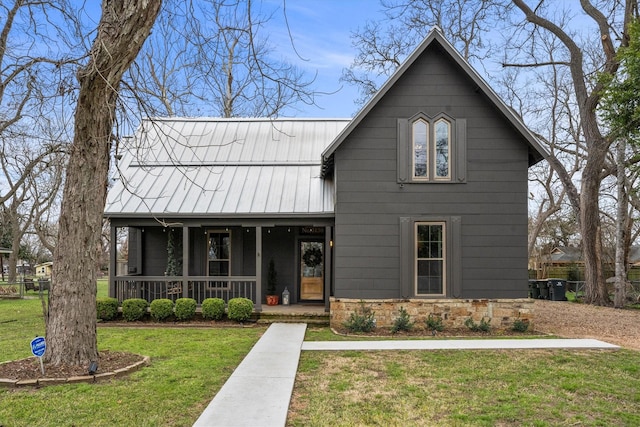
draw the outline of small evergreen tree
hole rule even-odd
[[[183,271],[183,261],[182,263],[183,254],[182,241],[176,229],[170,228],[167,237],[167,276],[181,276]]]
[[[269,263],[267,279],[267,295],[276,295],[277,281],[277,272],[275,268],[275,264],[272,258]]]

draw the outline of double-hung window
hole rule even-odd
[[[398,119],[398,183],[439,183],[466,182],[466,119],[453,119],[443,113],[433,117],[420,113],[409,119]]]
[[[419,296],[424,295],[432,296],[445,295],[446,291],[446,256],[447,252],[446,247],[446,228],[444,222],[416,222],[415,225],[414,237],[416,245],[415,254],[415,294]]]
[[[461,216],[418,216],[416,217],[400,217],[400,247],[401,271],[400,278],[403,298],[438,298],[447,297],[460,298],[462,282],[461,241]]]

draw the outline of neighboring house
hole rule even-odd
[[[547,254],[543,254],[537,257],[535,261],[531,260],[529,263],[535,267],[537,278],[541,279],[552,278],[560,278],[572,281],[584,281],[584,264],[582,250],[583,249],[569,246],[559,246],[554,248]],[[629,248],[628,261],[628,277],[631,281],[640,279],[640,246],[633,245]],[[609,278],[615,276],[615,251],[605,249],[603,254],[604,256],[603,264],[605,277]]]
[[[36,264],[35,267],[36,273],[35,273],[37,277],[45,277],[50,278],[52,274],[52,270],[53,262],[43,262],[45,263]]]
[[[424,41],[352,120],[306,119],[163,119],[143,122],[136,134],[119,144],[119,175],[109,193],[105,216],[112,221],[111,294],[120,299],[138,296],[150,299],[177,295],[197,298],[247,296],[261,309],[269,260],[275,261],[279,282],[278,294],[288,287],[292,303],[319,302],[330,308],[336,320],[363,299],[382,312],[397,309],[401,305],[451,301],[471,307],[478,300],[499,299],[521,308],[527,295],[527,217],[528,167],[548,156],[534,136],[436,29]],[[128,276],[114,276],[118,229],[128,228]]]

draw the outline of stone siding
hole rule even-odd
[[[533,325],[534,300],[526,298],[522,299],[438,299],[434,300],[416,299],[392,299],[370,300],[331,298],[330,303],[330,322],[332,327],[342,327],[344,322],[348,320],[351,314],[363,304],[373,310],[377,327],[391,327],[398,316],[402,306],[416,324],[423,324],[429,315],[442,318],[445,328],[465,328],[464,322],[470,317],[478,324],[482,318],[490,322],[491,327],[498,329],[507,329],[511,328],[515,320],[529,321],[531,329]]]

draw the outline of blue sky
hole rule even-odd
[[[291,33],[295,47],[299,55],[307,61],[300,59],[293,50],[284,19],[282,0],[263,0],[262,6],[265,10],[277,8],[272,20],[264,30],[268,31],[270,41],[282,56],[305,71],[311,77],[317,72],[315,86],[318,92],[337,93],[319,96],[316,100],[317,106],[298,105],[298,111],[290,113],[298,117],[352,117],[359,109],[354,102],[358,97],[357,88],[339,81],[343,69],[348,68],[356,54],[356,50],[351,45],[351,33],[364,25],[367,20],[377,20],[383,17],[378,0],[286,0],[285,7]]]
[[[254,13],[262,11],[262,15],[271,15],[271,19],[260,31],[263,36],[268,36],[269,42],[274,49],[275,59],[284,59],[304,71],[309,79],[316,77],[313,87],[318,92],[327,94],[318,96],[316,100],[317,106],[297,105],[295,110],[287,110],[284,115],[295,117],[322,117],[341,118],[354,116],[358,109],[354,101],[358,98],[358,88],[339,82],[343,69],[349,67],[356,54],[356,50],[352,47],[350,35],[369,20],[378,20],[384,17],[379,0],[253,0]],[[84,5],[87,16],[96,22],[87,21],[89,26],[97,25],[101,8],[98,2],[89,2]],[[288,32],[284,14],[285,8],[291,37]]]

